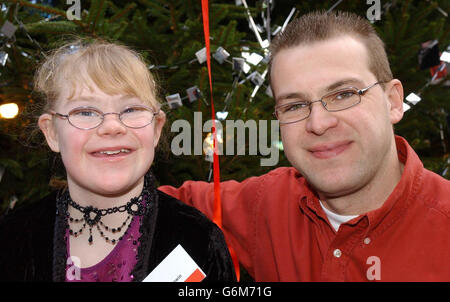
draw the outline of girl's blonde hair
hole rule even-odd
[[[35,91],[43,94],[46,103],[43,109],[47,111],[53,107],[60,97],[63,89],[70,85],[69,99],[73,98],[81,89],[86,88],[92,91],[95,85],[105,93],[110,95],[121,94],[137,97],[147,105],[156,111],[160,110],[160,103],[157,98],[157,86],[153,77],[140,54],[125,46],[100,40],[86,40],[79,39],[66,44],[52,52],[39,67],[35,75],[34,84]]]

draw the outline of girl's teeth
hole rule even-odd
[[[121,152],[119,151],[101,151],[103,152],[99,152],[101,153],[109,155],[117,154]]]
[[[112,151],[101,151],[100,153],[109,155],[113,155],[117,154],[121,152],[125,153],[129,153],[130,151],[127,149],[120,149],[122,150]]]

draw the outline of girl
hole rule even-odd
[[[67,189],[54,193],[40,201],[9,215],[0,225],[0,279],[11,280],[95,281],[141,281],[161,263],[168,254],[180,245],[206,276],[204,280],[217,281],[235,281],[233,266],[221,230],[198,211],[155,189],[154,178],[149,171],[166,117],[157,100],[156,84],[145,63],[137,53],[124,46],[96,40],[92,42],[77,41],[63,46],[51,54],[36,72],[35,89],[43,94],[46,100],[44,111],[37,122],[51,150],[60,153],[67,175]]]

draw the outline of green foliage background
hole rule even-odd
[[[104,0],[93,1],[81,0],[82,20],[69,21],[66,17],[67,1],[10,1],[1,1],[0,25],[8,20],[18,26],[14,14],[17,8],[17,19],[25,26],[15,32],[15,42],[0,36],[0,44],[10,56],[5,67],[0,66],[0,103],[16,102],[22,111],[17,118],[10,120],[0,119],[0,165],[6,168],[0,184],[0,213],[5,211],[12,196],[16,196],[21,204],[31,202],[48,193],[50,179],[64,179],[64,173],[60,159],[50,152],[36,129],[36,121],[42,101],[32,90],[33,74],[44,53],[60,45],[75,35],[119,41],[139,51],[153,68],[161,87],[160,96],[163,103],[166,95],[178,93],[185,97],[187,88],[197,85],[209,103],[209,91],[206,64],[199,65],[194,54],[204,46],[200,0],[150,0],[128,1]],[[449,1],[395,1],[381,1],[384,13],[374,25],[385,42],[394,75],[403,82],[405,93],[416,92],[427,83],[431,76],[430,70],[419,70],[417,55],[422,42],[438,38],[441,51],[449,45],[449,28],[447,18],[438,9],[449,12]],[[423,100],[406,113],[403,120],[396,126],[396,133],[405,137],[416,150],[426,167],[440,174],[448,167],[449,133],[445,119],[446,113],[450,112],[447,87],[444,80],[436,85],[431,85],[422,91]],[[166,129],[167,144],[159,149],[153,168],[161,184],[180,185],[185,179],[206,180],[211,166],[203,156],[174,156],[168,147],[174,134],[169,131],[173,120],[184,119],[193,122],[193,111],[202,111],[203,121],[210,120],[211,108],[202,101],[191,103],[184,101],[184,106],[173,110],[165,107],[168,119]],[[212,53],[221,45],[234,57],[240,57],[244,45],[263,56],[262,50],[248,24],[244,8],[231,1],[210,0],[210,24]],[[248,80],[234,91],[228,109],[228,119],[257,120],[272,120],[273,100],[264,93],[266,87],[262,87],[252,102],[248,101],[255,86]],[[260,175],[276,167],[260,167],[260,156],[220,156],[221,180],[233,179],[242,180],[250,176]],[[288,1],[276,1],[271,16],[272,25],[282,25],[293,7],[297,9],[295,16],[317,9],[328,10],[336,1]],[[231,91],[233,75],[230,63],[220,64],[212,59],[215,111],[223,109],[225,96]],[[351,11],[365,17],[368,6],[365,0],[341,2],[336,9]],[[265,9],[262,1],[248,1],[256,23],[262,24],[261,14]],[[281,151],[278,167],[290,165]],[[262,63],[251,70],[262,73],[267,66]],[[441,140],[441,127],[444,136]],[[445,178],[450,178],[448,171]]]

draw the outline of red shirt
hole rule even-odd
[[[366,281],[370,280],[391,281],[450,281],[450,182],[432,172],[425,169],[417,155],[404,139],[397,136],[396,141],[399,160],[405,165],[402,177],[392,193],[380,208],[361,215],[341,225],[337,233],[332,227],[320,204],[317,196],[295,168],[279,168],[259,177],[251,177],[242,182],[226,181],[221,183],[221,193],[223,213],[223,229],[228,243],[233,246],[241,263],[256,281]],[[179,189],[164,185],[159,189],[199,209],[211,219],[214,195],[213,183],[187,180]]]

